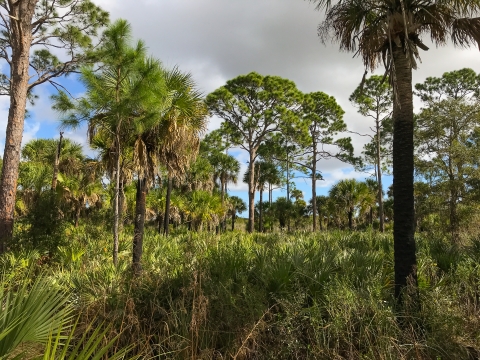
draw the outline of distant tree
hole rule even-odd
[[[340,181],[331,188],[328,195],[335,201],[338,206],[346,211],[348,216],[348,225],[350,230],[353,230],[353,220],[356,211],[360,211],[366,197],[369,196],[370,191],[365,183],[356,181],[355,179],[348,179]]]
[[[9,95],[10,105],[6,133],[3,167],[0,184],[0,254],[5,250],[4,244],[12,237],[16,191],[22,139],[27,98],[33,99],[32,92],[36,86],[48,82],[57,87],[61,87],[54,79],[75,70],[90,60],[88,53],[93,47],[92,39],[97,35],[97,30],[108,23],[108,13],[104,11],[88,0],[67,0],[63,1],[49,0],[42,1],[34,0],[8,1],[0,1],[0,25],[2,29],[0,37],[0,59],[4,60],[8,74],[0,74],[0,95]]]
[[[295,162],[309,174],[312,180],[312,197],[313,231],[316,231],[317,221],[316,186],[317,180],[323,179],[317,169],[318,161],[322,159],[336,158],[353,164],[356,160],[353,155],[353,148],[350,137],[338,138],[335,139],[338,133],[346,130],[346,125],[343,119],[344,110],[337,103],[334,97],[328,95],[322,92],[313,92],[305,95],[301,110],[301,114],[303,126],[298,128],[303,129],[302,137],[297,137],[301,155],[296,157]]]
[[[460,224],[459,207],[466,206],[470,202],[469,195],[469,181],[480,180],[480,171],[478,167],[478,160],[480,156],[480,144],[475,134],[480,133],[480,102],[478,98],[479,78],[470,68],[447,73],[440,78],[429,78],[422,84],[417,84],[416,88],[425,105],[417,117],[415,134],[417,147],[416,169],[418,174],[429,183],[432,196],[436,194],[440,199],[447,199],[448,217],[448,228],[453,243],[458,245]]]
[[[374,164],[375,178],[378,185],[377,196],[379,207],[379,214],[380,222],[379,231],[384,232],[383,198],[382,173],[384,167],[390,165],[391,161],[391,148],[393,131],[391,118],[393,107],[393,95],[391,87],[388,80],[380,76],[374,75],[365,80],[364,83],[357,87],[351,95],[349,99],[358,109],[359,114],[374,120],[374,126],[370,128],[374,135],[367,134],[372,141],[364,146],[364,163]]]
[[[245,202],[240,198],[236,196],[229,196],[228,200],[231,206],[232,226],[232,231],[234,231],[235,227],[235,221],[237,214],[237,213],[242,212],[247,210],[247,208]]]
[[[207,96],[206,102],[211,112],[224,120],[223,129],[228,133],[233,144],[248,152],[249,156],[249,162],[250,178],[248,183],[249,205],[249,217],[248,232],[254,232],[254,208],[255,188],[253,171],[259,148],[269,135],[277,132],[296,120],[296,115],[294,111],[302,96],[292,81],[273,76],[262,76],[253,72],[247,75],[243,75],[229,81],[223,86]]]

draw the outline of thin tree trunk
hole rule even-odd
[[[60,159],[62,142],[63,136],[63,132],[60,132],[60,136],[55,157],[53,172],[53,175],[51,188],[54,192],[56,189],[58,176],[59,170],[59,163]]]
[[[349,228],[352,232],[353,229],[353,213],[354,211],[351,207],[348,213],[348,216]]]
[[[113,248],[113,262],[116,267],[118,263],[119,238],[119,201],[120,179],[120,139],[117,130],[116,139],[116,164],[115,177],[114,202],[113,206],[114,216],[114,222],[113,235],[114,239]]]
[[[249,234],[254,232],[254,210],[255,188],[255,173],[254,175],[255,167],[255,153],[250,151],[249,172],[249,176],[248,191],[249,209],[248,230]]]
[[[133,259],[132,263],[133,271],[136,274],[140,273],[142,269],[141,264],[141,260],[143,249],[143,240],[145,219],[146,205],[146,195],[147,191],[146,180],[145,178],[139,178],[137,182],[136,201],[135,221],[134,226],[133,251]]]
[[[415,288],[417,284],[417,274],[416,249],[414,235],[414,155],[413,132],[412,75],[411,65],[402,49],[393,44],[393,60],[395,68],[396,95],[393,112],[394,128],[393,151],[393,183],[394,205],[394,261],[395,283],[395,296],[401,305],[402,302],[402,291],[410,282]]]
[[[259,191],[260,196],[259,211],[259,232],[262,232],[263,230],[263,186]]]
[[[75,213],[75,228],[78,228],[79,226],[79,221],[81,213],[81,206],[77,205],[77,207]]]
[[[236,214],[235,210],[233,210],[232,215],[232,221],[231,225],[232,233],[235,229],[235,222]]]
[[[378,115],[377,117],[377,125],[376,123],[377,131],[377,147],[376,151],[377,163],[377,179],[378,189],[379,219],[380,223],[379,224],[379,228],[380,232],[384,232],[384,221],[383,198],[382,176],[381,167],[381,149],[380,144],[381,138],[380,125]]]
[[[169,173],[168,175],[168,182],[167,187],[166,202],[164,220],[164,235],[167,236],[169,235],[169,228],[170,208],[171,195],[173,183],[173,179]]]
[[[163,220],[163,216],[159,215],[157,215],[158,219],[158,233],[161,234],[163,233],[163,226],[164,224]]]
[[[221,203],[223,209],[224,207],[225,190],[224,183],[225,185],[225,181],[223,175],[220,177],[221,195]],[[223,232],[223,218],[222,218],[217,228],[217,229],[216,233]]]
[[[119,202],[118,206],[119,210],[118,209],[119,215],[119,221],[118,228],[119,234],[123,229],[123,228],[125,220],[125,200],[124,185],[124,181],[120,181],[119,186],[119,197],[118,202]]]
[[[12,34],[11,40],[12,60],[10,67],[10,105],[7,124],[3,160],[3,167],[0,185],[0,253],[6,252],[6,244],[11,241],[13,234],[15,203],[23,132],[28,89],[29,73],[29,58],[32,39],[32,32],[31,25],[37,1],[33,0],[10,2],[11,28]]]
[[[312,201],[313,223],[313,232],[317,231],[316,230],[317,216],[316,190],[316,161],[317,163],[316,154],[316,143],[317,142],[313,141],[313,151],[312,158],[313,156],[312,163]]]

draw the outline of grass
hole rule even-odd
[[[450,248],[442,238],[418,237],[418,267],[421,307],[406,306],[401,313],[394,311],[393,288],[393,240],[391,235],[372,232],[333,232],[282,234],[248,234],[231,232],[218,236],[208,233],[188,233],[180,231],[168,238],[157,235],[152,229],[146,232],[142,275],[132,278],[130,269],[131,253],[131,237],[125,236],[121,239],[119,267],[112,267],[110,256],[110,234],[93,227],[69,231],[69,246],[60,248],[53,258],[46,258],[37,252],[3,255],[2,264],[5,280],[18,283],[34,278],[41,271],[43,281],[48,281],[52,289],[65,295],[74,316],[78,316],[77,329],[72,343],[86,341],[97,325],[110,324],[102,334],[104,344],[112,343],[107,358],[120,349],[130,346],[129,356],[160,359],[473,359],[480,354],[480,241],[475,239],[461,248]]]

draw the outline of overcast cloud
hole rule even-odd
[[[315,11],[312,3],[301,0],[94,0],[111,14],[111,19],[125,18],[131,23],[134,36],[144,40],[152,55],[159,59],[168,67],[178,66],[181,70],[191,72],[205,95],[221,86],[231,78],[254,71],[264,75],[276,75],[293,80],[302,92],[322,91],[334,96],[345,111],[344,119],[352,131],[365,132],[370,124],[361,117],[349,103],[348,98],[360,81],[364,71],[361,59],[352,57],[351,53],[339,52],[337,44],[322,45],[317,35],[317,27],[322,19],[321,13]],[[414,83],[421,82],[428,76],[441,76],[443,72],[469,67],[480,73],[480,54],[478,49],[454,49],[451,45],[440,49],[434,48],[421,54],[423,62],[414,73]],[[337,161],[325,161],[320,164],[322,172],[331,172],[331,178],[337,180],[346,172],[350,172],[345,165]],[[366,138],[353,138],[357,153],[361,152],[361,148]],[[35,110],[38,115],[49,110],[41,106]],[[209,128],[216,128],[220,122],[214,119]],[[42,126],[50,126],[42,121]],[[42,101],[49,101],[44,96]],[[383,73],[381,68],[377,71]]]

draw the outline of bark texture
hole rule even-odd
[[[393,59],[395,67],[396,95],[393,112],[394,128],[393,153],[393,182],[394,204],[394,261],[395,283],[395,295],[401,304],[403,290],[409,282],[413,285],[417,286],[416,255],[416,250],[414,234],[414,153],[413,132],[414,128],[413,117],[412,86],[412,73],[411,64],[407,59],[403,49],[393,45]]]
[[[32,40],[32,32],[31,25],[37,0],[22,0],[11,4],[11,39],[12,61],[10,67],[10,105],[6,133],[3,166],[0,183],[0,254],[6,250],[6,245],[11,239],[13,234],[15,201],[21,152],[21,147],[24,125],[25,111],[27,99],[29,75],[29,56]]]

